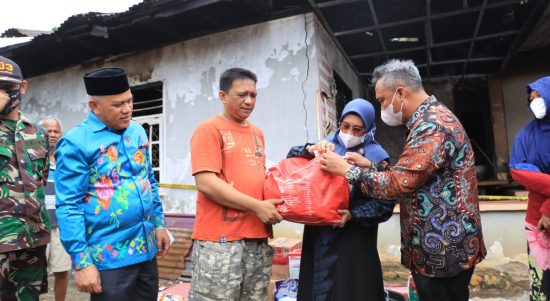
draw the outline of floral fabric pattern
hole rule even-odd
[[[56,183],[57,214],[62,242],[72,258],[74,266],[78,269],[94,264],[99,270],[116,268],[151,260],[156,254],[156,240],[153,229],[166,226],[158,191],[157,183],[148,158],[147,147],[148,143],[146,134],[141,126],[133,122],[123,133],[119,133],[106,126],[91,112],[89,117],[63,137],[58,144],[55,155],[57,160]]]

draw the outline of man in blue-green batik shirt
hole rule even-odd
[[[55,181],[57,215],[61,241],[72,259],[77,287],[82,291],[91,293],[91,301],[156,300],[158,292],[158,275],[156,255],[164,256],[169,248],[169,241],[157,184],[149,158],[149,142],[143,127],[131,120],[133,99],[125,71],[120,68],[107,68],[85,74],[84,81],[89,99],[88,104],[91,111],[86,119],[70,131],[59,141],[55,155],[57,166]]]

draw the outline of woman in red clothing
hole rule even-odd
[[[542,300],[550,300],[550,77],[543,77],[527,86],[528,104],[535,118],[522,129],[516,137],[510,162],[510,169],[513,179],[529,191],[529,198],[526,217],[526,228],[528,244],[531,290],[531,300],[537,301]]]

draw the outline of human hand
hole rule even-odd
[[[343,228],[346,224],[347,222],[351,220],[352,217],[350,211],[348,210],[341,209],[337,211],[339,212],[337,213],[341,214],[341,220],[337,225],[336,223],[335,227]]]
[[[163,257],[167,254],[170,247],[170,239],[167,232],[167,229],[163,228],[159,229],[155,229],[155,233],[157,242],[157,256]]]
[[[543,231],[541,230],[550,231],[550,216],[548,216],[543,214],[540,219],[537,226],[537,229]]]
[[[75,271],[75,280],[78,290],[82,292],[86,292],[98,294],[102,292],[101,282],[98,270],[94,265],[91,265]]]
[[[327,152],[322,155],[321,161],[321,169],[338,175],[344,176],[346,171],[352,166],[343,158],[337,154],[333,152]]]
[[[372,166],[372,162],[360,154],[356,152],[346,152],[345,156],[344,154],[344,159],[346,159],[348,163],[364,168]]]
[[[308,152],[309,152],[312,154],[316,151],[322,154],[323,153],[330,151],[334,151],[335,147],[335,146],[333,143],[323,140],[314,145],[312,145],[308,148]]]
[[[270,199],[266,200],[257,202],[256,206],[253,210],[258,218],[265,224],[276,224],[284,219],[280,215],[275,206],[284,202],[280,199]]]

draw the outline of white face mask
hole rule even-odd
[[[539,97],[532,100],[529,106],[537,119],[543,119],[546,115],[547,109],[543,98]]]
[[[397,88],[392,98],[391,102],[385,109],[381,111],[381,118],[387,125],[392,126],[397,126],[403,124],[402,118],[402,114],[403,102],[401,103],[401,107],[399,112],[394,114],[393,109],[393,102],[395,98],[397,90]]]
[[[344,133],[340,130],[338,135],[341,140],[346,147],[347,149],[352,148],[364,142],[365,136],[367,135],[363,135],[359,137]]]

